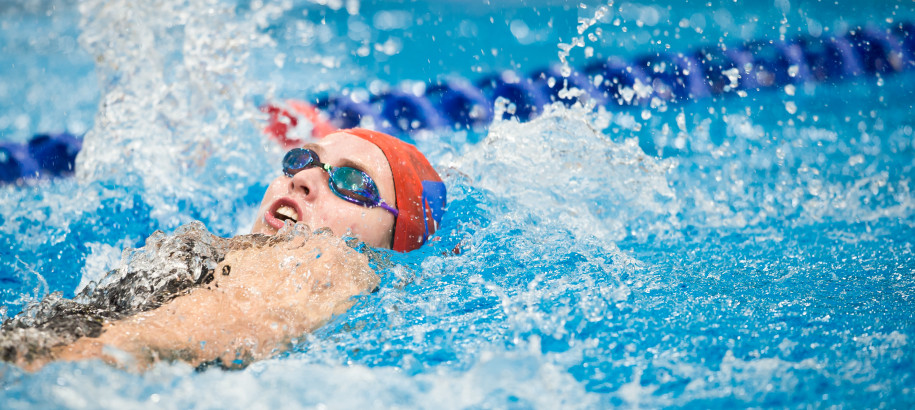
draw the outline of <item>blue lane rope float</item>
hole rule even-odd
[[[547,103],[558,101],[571,105],[578,99],[564,96],[560,93],[566,86],[580,89],[594,104],[612,107],[648,105],[654,99],[667,103],[675,103],[722,95],[734,91],[755,91],[811,82],[837,82],[863,76],[886,75],[915,68],[915,26],[907,21],[888,27],[859,27],[845,34],[819,37],[801,36],[785,41],[752,41],[737,45],[713,45],[681,53],[661,53],[638,56],[629,61],[614,57],[592,62],[564,77],[558,64],[534,71],[524,78],[511,71],[485,76],[473,85],[465,80],[450,79],[428,84],[422,95],[396,89],[368,97],[368,101],[356,101],[353,94],[321,97],[314,100],[315,106],[329,117],[329,121],[338,128],[352,127],[367,119],[378,129],[395,135],[444,126],[469,127],[488,124],[493,116],[492,105],[500,97],[515,105],[515,112],[503,116],[514,116],[523,121],[535,117]],[[632,92],[641,83],[650,93]]]
[[[0,182],[9,183],[25,179],[43,178],[65,176],[72,174],[76,156],[81,149],[82,139],[69,133],[64,132],[57,134],[38,134],[24,144],[19,144],[8,142],[0,143]]]
[[[493,120],[495,100],[500,97],[515,105],[515,111],[502,115],[525,121],[537,116],[546,104],[558,101],[571,105],[581,98],[609,108],[648,105],[655,99],[667,103],[685,102],[703,98],[726,95],[730,92],[764,90],[811,82],[837,82],[864,76],[886,75],[915,69],[915,25],[903,21],[888,27],[865,26],[844,34],[819,37],[801,36],[785,41],[752,41],[736,45],[711,45],[681,53],[661,53],[638,56],[629,61],[614,57],[591,62],[565,76],[560,65],[553,65],[522,76],[510,71],[487,75],[475,82],[459,78],[445,79],[427,85],[421,94],[395,88],[369,97],[366,101],[354,99],[353,94],[317,97],[312,104],[293,99],[284,104],[268,104],[261,109],[271,117],[264,132],[287,146],[295,144],[296,140],[287,138],[287,133],[304,119],[313,124],[312,132],[317,138],[337,129],[369,125],[381,131],[397,135],[445,127],[468,128],[484,126]],[[68,133],[35,135],[27,144],[0,143],[0,182],[7,183],[28,179],[64,176],[72,173],[75,157],[81,146],[81,139]],[[582,91],[582,97],[565,96],[562,91],[573,87]]]

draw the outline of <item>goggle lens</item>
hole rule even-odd
[[[380,200],[380,194],[374,181],[363,172],[353,168],[345,167],[335,168],[331,174],[331,180],[333,184],[333,188],[339,193],[349,198],[354,199],[360,202],[370,204],[377,204]]]
[[[300,171],[315,165],[319,163],[319,159],[314,151],[300,148],[296,148],[288,151],[283,160],[283,171],[286,176],[291,177]]]

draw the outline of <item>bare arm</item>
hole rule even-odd
[[[98,358],[123,366],[141,368],[159,359],[185,361],[193,365],[219,359],[226,365],[238,365],[271,356],[285,349],[289,340],[319,327],[334,315],[345,312],[352,304],[351,297],[371,291],[379,282],[377,275],[369,268],[366,257],[345,245],[339,238],[327,235],[314,235],[306,239],[301,237],[272,247],[246,249],[229,253],[216,270],[214,281],[205,287],[196,289],[156,309],[105,325],[103,333],[97,338],[83,338],[72,344],[55,349],[56,358],[66,360]]]

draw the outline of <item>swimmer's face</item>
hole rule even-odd
[[[337,196],[330,188],[328,182],[329,174],[316,166],[296,173],[293,177],[281,176],[272,181],[263,198],[252,232],[273,235],[282,227],[285,219],[290,219],[307,224],[311,229],[328,228],[336,235],[346,235],[353,236],[373,247],[391,248],[395,218],[393,214],[380,207],[370,208],[351,203]],[[388,162],[380,148],[364,139],[342,132],[338,132],[325,137],[315,144],[307,144],[303,146],[316,152],[322,162],[335,167],[346,166],[362,170],[375,181],[383,200],[388,204],[395,204],[394,181]]]

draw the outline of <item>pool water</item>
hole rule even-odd
[[[353,309],[297,343],[293,351],[238,371],[196,371],[183,364],[162,364],[143,374],[126,373],[99,363],[55,363],[32,375],[0,364],[2,407],[440,407],[444,408],[769,407],[913,407],[915,399],[915,265],[915,116],[915,74],[908,72],[669,104],[609,110],[554,106],[529,123],[501,119],[485,129],[424,132],[409,136],[442,172],[449,191],[449,207],[437,240],[407,255],[391,254],[396,266],[383,270],[380,291],[360,298]],[[0,186],[0,301],[9,316],[51,291],[69,296],[120,263],[123,249],[137,247],[157,228],[167,232],[196,219],[223,237],[248,231],[267,181],[279,174],[280,148],[260,135],[259,103],[274,99],[350,92],[455,75],[471,79],[507,68],[527,72],[558,59],[558,45],[575,37],[579,17],[590,17],[601,3],[511,2],[369,3],[352,0],[258,2],[89,0],[78,3],[45,0],[0,5],[0,140],[24,141],[33,133],[65,130],[87,132],[74,177]],[[595,58],[691,49],[701,45],[844,31],[853,26],[915,20],[915,6],[904,1],[845,5],[779,0],[772,3],[694,2],[668,6],[621,2],[584,34]],[[573,66],[589,60],[582,46],[569,57]]]

